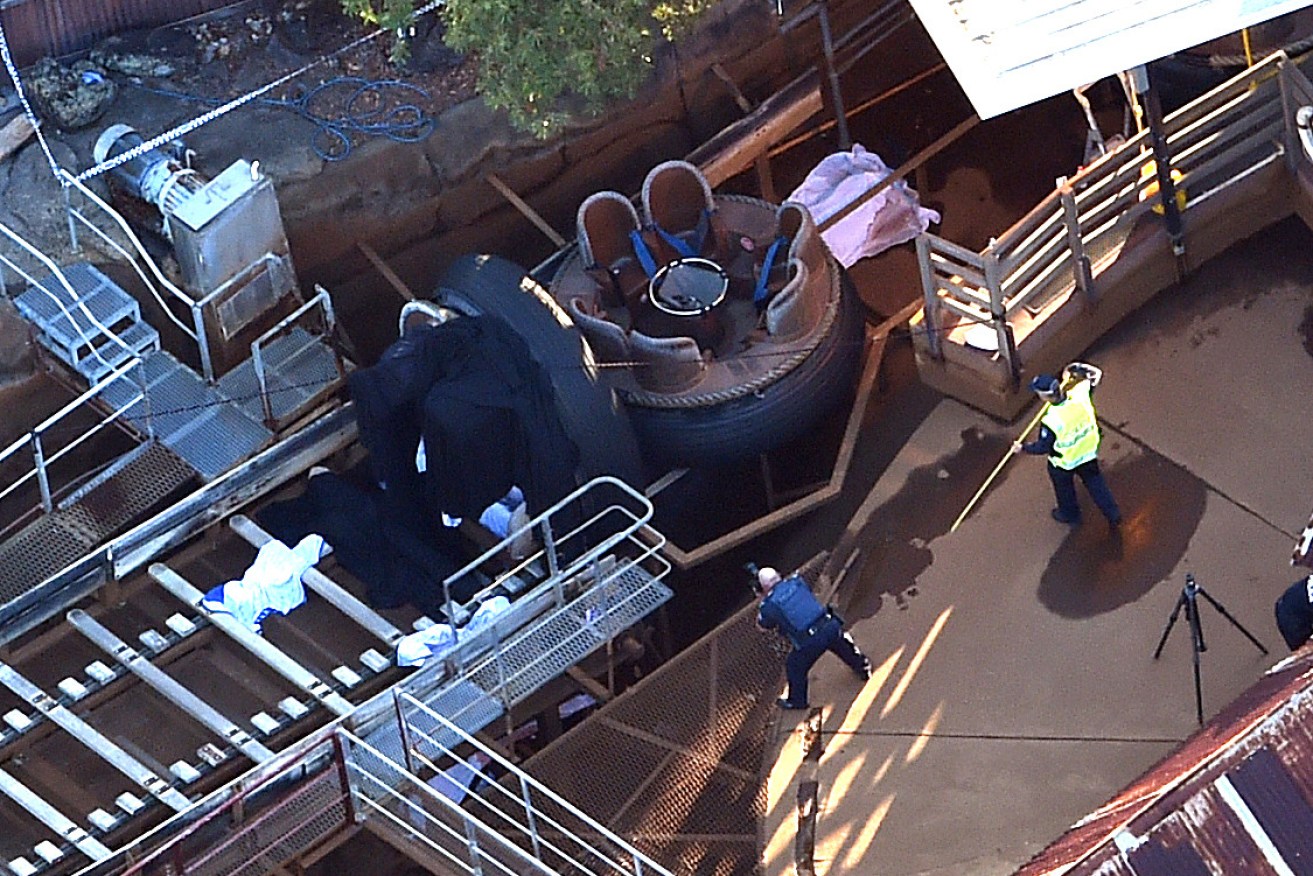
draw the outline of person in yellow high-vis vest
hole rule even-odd
[[[1080,476],[1094,502],[1115,531],[1121,524],[1121,513],[1098,466],[1097,455],[1100,438],[1098,423],[1091,396],[1102,377],[1102,370],[1084,363],[1073,363],[1064,369],[1062,381],[1050,375],[1038,375],[1031,381],[1030,388],[1047,406],[1040,420],[1040,429],[1036,440],[1026,443],[1014,442],[1013,451],[1046,456],[1048,473],[1053,484],[1057,505],[1050,513],[1054,519],[1064,524],[1077,525],[1082,521],[1075,488],[1075,477]]]

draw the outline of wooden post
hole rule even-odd
[[[356,245],[385,280],[407,301],[414,301],[417,297],[409,287],[379,255],[370,245],[362,241],[358,241]]]
[[[0,129],[0,160],[3,160],[19,149],[36,130],[26,115],[20,114]]]
[[[1016,354],[1014,338],[1007,320],[1006,307],[1002,288],[1001,267],[998,256],[994,249],[994,243],[992,240],[983,254],[985,281],[990,295],[991,315],[998,337],[999,350],[1003,357],[1015,385],[1020,379],[1020,368]]]
[[[924,297],[924,328],[931,355],[938,360],[943,360],[939,296],[930,255],[930,234],[922,233],[915,240],[916,251]]]
[[[746,169],[784,137],[822,109],[819,75],[812,69],[763,102],[748,115],[724,129],[687,156],[687,160],[699,167],[713,188]]]
[[[557,232],[529,205],[521,198],[494,173],[487,174],[486,180],[516,208],[523,215],[527,218],[558,247],[563,247],[567,241]]]
[[[1063,212],[1067,235],[1067,244],[1071,255],[1073,276],[1076,287],[1084,296],[1088,304],[1094,304],[1097,298],[1093,284],[1091,263],[1084,250],[1074,192],[1066,177],[1061,177],[1056,181]]]
[[[759,192],[764,200],[775,204],[778,200],[769,161],[769,151],[765,150],[754,159],[754,166],[758,182]],[[714,74],[725,84],[739,108],[745,115],[750,115],[753,110],[752,105],[742,93],[734,81],[719,63],[714,63],[711,68]]]

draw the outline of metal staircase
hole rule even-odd
[[[0,290],[10,294],[18,314],[31,324],[36,342],[90,386],[83,394],[0,453],[0,462],[8,463],[30,452],[28,473],[0,484],[0,497],[37,483],[43,515],[0,541],[0,617],[23,602],[29,592],[48,577],[69,566],[188,485],[214,481],[270,444],[278,427],[336,388],[342,376],[338,356],[321,337],[296,322],[314,308],[322,308],[331,327],[331,304],[323,291],[253,343],[253,356],[211,384],[160,346],[159,331],[143,320],[139,301],[88,262],[60,268],[1,225],[0,231],[44,265],[47,272],[38,278],[2,254],[0,261],[27,283],[21,290],[6,289],[0,273]],[[49,465],[112,424],[126,430],[141,442],[61,498]],[[66,416],[85,406],[98,411],[98,422],[61,448],[47,447],[47,435],[68,434]]]
[[[36,340],[50,353],[93,385],[136,356],[141,358],[144,371],[144,398],[137,373],[125,374],[108,385],[98,398],[113,416],[134,427],[143,438],[154,438],[191,466],[206,481],[212,480],[265,445],[273,437],[269,428],[221,391],[206,384],[194,371],[160,348],[158,331],[142,320],[138,302],[95,267],[84,262],[45,276],[13,298],[16,308],[34,327]]]
[[[158,332],[142,320],[139,303],[94,266],[79,262],[61,272],[49,274],[12,299],[19,313],[35,327],[37,340],[49,351],[93,385],[135,356],[141,356],[160,348]]]

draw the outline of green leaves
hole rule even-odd
[[[480,63],[480,92],[490,105],[507,110],[514,125],[543,138],[552,137],[568,119],[571,111],[599,112],[610,100],[631,98],[650,72],[654,25],[649,0],[449,0],[444,11],[448,27],[447,42],[456,49],[477,53]]]
[[[649,74],[657,28],[669,41],[689,33],[697,19],[716,0],[655,0],[601,0],[449,0],[441,10],[447,26],[445,41],[452,49],[476,54],[479,64],[479,91],[489,104],[507,111],[513,124],[544,139],[558,132],[574,111],[597,113],[611,100],[631,98]],[[343,10],[374,26],[402,29],[415,7],[415,0],[341,0]]]
[[[391,47],[389,56],[392,63],[399,64],[405,61],[409,53],[409,44],[405,38],[411,19],[416,8],[415,0],[340,0],[344,13],[360,20],[367,25],[383,28],[393,32]]]

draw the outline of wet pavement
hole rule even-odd
[[[1287,560],[1313,501],[1313,485],[1298,389],[1313,382],[1309,337],[1313,234],[1294,218],[1238,245],[1159,296],[1095,344],[1083,357],[1106,370],[1095,399],[1104,424],[1101,463],[1126,518],[1120,537],[1113,536],[1080,487],[1085,524],[1073,529],[1050,520],[1053,494],[1041,460],[1025,456],[1012,461],[955,534],[949,526],[1034,413],[1006,426],[953,400],[939,398],[921,418],[856,511],[849,528],[860,554],[841,587],[853,635],[879,668],[863,688],[838,661],[825,657],[812,672],[812,703],[824,715],[815,850],[816,873],[1009,874],[1083,815],[1093,810],[1196,729],[1190,639],[1183,617],[1153,659],[1188,572],[1271,651],[1265,656],[1208,603],[1200,602],[1206,651],[1200,656],[1205,718],[1217,712],[1285,653],[1272,619],[1272,602],[1296,576]],[[797,784],[811,772],[801,761],[799,713],[788,713],[778,723],[779,756],[769,781],[769,809],[762,834],[767,873],[794,872]],[[880,441],[885,422],[877,422],[864,440]],[[913,403],[925,410],[923,388]]]

